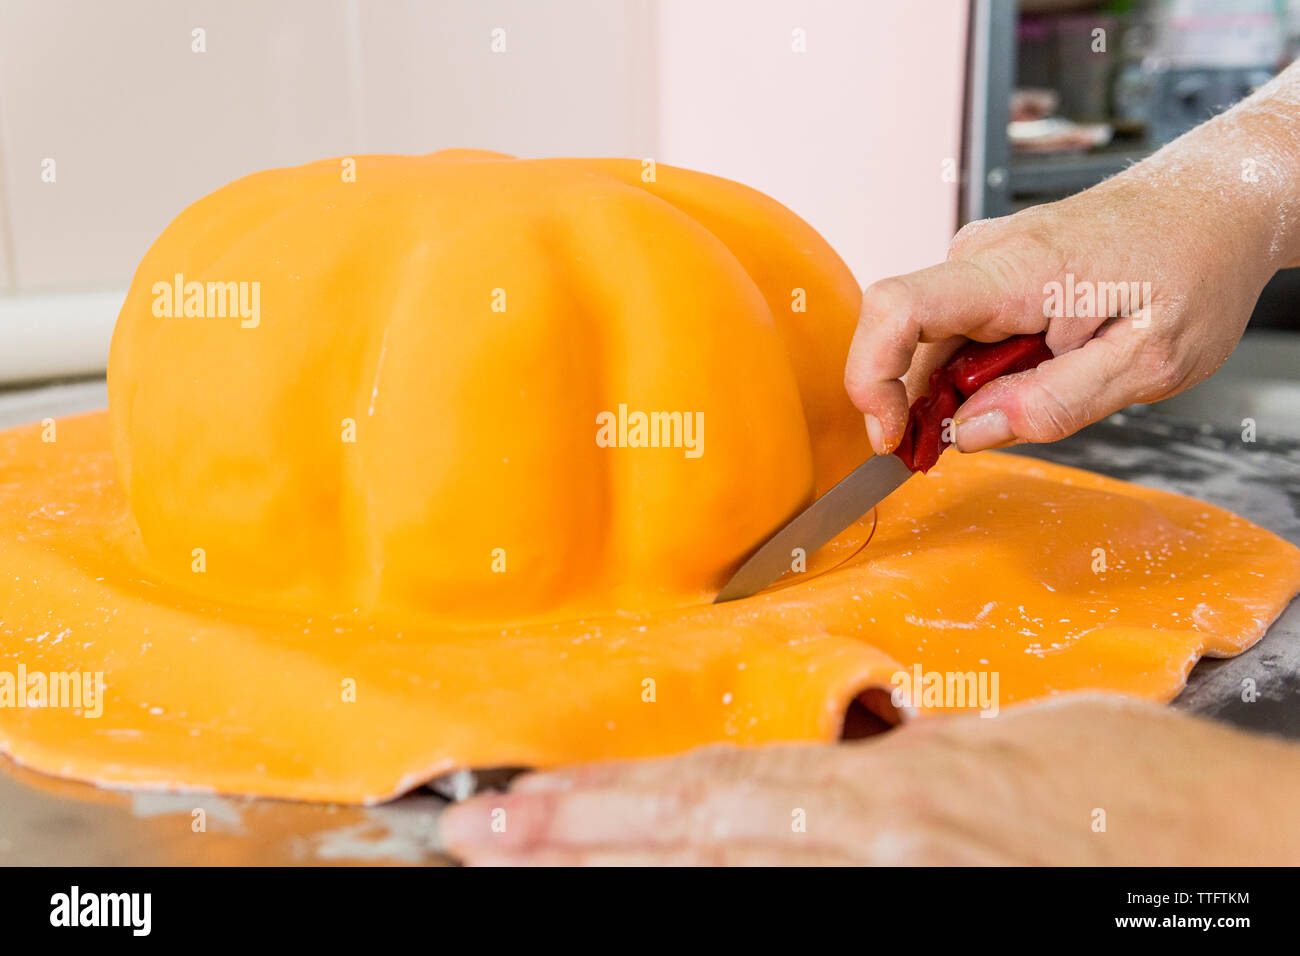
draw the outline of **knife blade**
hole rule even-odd
[[[739,568],[712,602],[720,603],[752,596],[792,569],[795,548],[810,556],[917,473],[929,471],[949,444],[947,424],[962,402],[994,379],[1026,371],[1053,357],[1045,342],[1045,333],[1016,336],[998,343],[969,342],[931,374],[927,393],[912,404],[902,440],[894,453],[868,459],[766,541]]]
[[[741,566],[715,598],[715,604],[750,596],[766,587],[792,568],[794,548],[802,548],[804,555],[811,555],[860,518],[915,474],[898,456],[890,454],[871,458],[859,466],[769,539]]]

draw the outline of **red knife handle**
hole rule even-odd
[[[949,421],[965,399],[993,380],[1030,369],[1053,357],[1045,342],[1045,332],[1031,335],[1019,335],[997,343],[968,342],[946,363],[931,374],[927,393],[912,404],[902,440],[894,452],[912,471],[926,472],[936,464],[940,455],[951,442],[944,440],[945,421]]]

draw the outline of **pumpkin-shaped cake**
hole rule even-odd
[[[166,229],[141,263],[114,334],[109,375],[114,451],[149,567],[185,587],[238,603],[415,614],[482,623],[678,606],[709,600],[741,559],[778,526],[870,453],[860,419],[845,396],[839,374],[861,297],[850,271],[820,236],[783,206],[744,186],[699,173],[633,160],[519,160],[493,153],[453,151],[424,156],[375,156],[258,173],[230,184],[189,207]]]
[[[457,768],[540,766],[675,753],[720,740],[740,745],[836,739],[851,702],[867,689],[894,691],[961,676],[982,690],[957,704],[915,692],[897,701],[904,716],[958,705],[993,714],[1005,704],[1084,688],[1169,700],[1199,654],[1232,655],[1255,641],[1300,585],[1300,549],[1205,503],[1011,455],[949,453],[820,552],[795,559],[786,582],[742,601],[711,604],[720,585],[754,546],[869,454],[863,427],[841,384],[860,293],[845,266],[809,226],[771,199],[723,179],[635,160],[517,160],[485,152],[335,159],[246,177],[193,204],[169,226],[143,260],[120,315],[109,360],[109,410],[0,431],[0,751],[31,769],[109,786],[199,790],[328,801],[381,801]],[[32,674],[81,699],[21,698],[16,690]]]

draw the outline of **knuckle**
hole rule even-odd
[[[1030,209],[1007,220],[1015,227],[1003,229],[980,249],[975,257],[986,270],[1001,280],[1007,287],[1024,289],[1028,292],[1038,293],[1037,285],[1045,278],[1065,273],[1069,257],[1060,244],[1060,233],[1048,222],[1039,222],[1038,217],[1030,215]]]
[[[947,253],[948,259],[961,258],[967,256],[992,240],[997,238],[1010,217],[999,217],[971,221],[960,228],[950,241]]]
[[[561,804],[558,793],[544,793],[528,795],[508,795],[502,802],[509,823],[506,831],[510,836],[509,842],[528,847],[543,845],[561,837]]]
[[[865,368],[857,363],[846,368],[844,380],[844,386],[852,404],[859,409],[863,409],[869,405],[871,397],[871,381]]]
[[[896,276],[882,279],[873,283],[864,290],[862,299],[861,314],[863,319],[873,324],[884,322],[904,320],[911,316],[913,301],[912,290],[905,279]]]
[[[1174,390],[1181,383],[1183,375],[1172,362],[1165,361],[1159,363],[1148,372],[1148,379],[1151,390],[1162,395]]]
[[[1144,397],[1160,397],[1176,389],[1185,377],[1185,370],[1173,343],[1163,338],[1153,338],[1142,350],[1137,365],[1138,383]]]
[[[1044,442],[1057,440],[1071,434],[1084,424],[1078,411],[1072,409],[1042,377],[1036,375],[1031,384],[1023,388],[1020,403],[1020,426],[1017,430],[1019,437],[1035,442]]]

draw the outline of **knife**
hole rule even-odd
[[[952,417],[963,401],[996,378],[1032,369],[1053,356],[1045,341],[1045,333],[1015,336],[998,343],[969,342],[931,374],[927,393],[911,405],[903,437],[893,453],[869,458],[760,546],[741,566],[714,599],[715,604],[752,596],[791,570],[794,549],[810,556],[919,472],[927,473],[950,443],[945,433]]]

